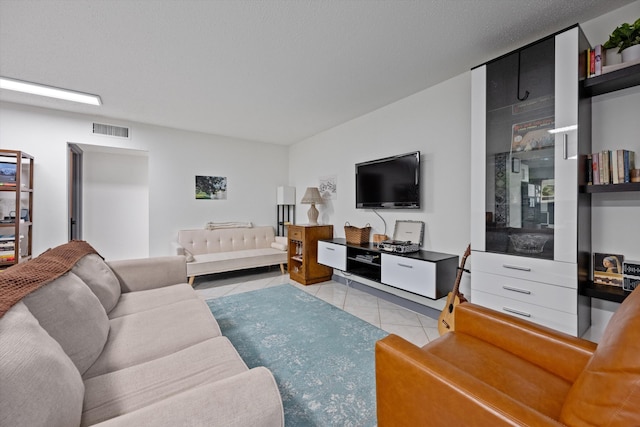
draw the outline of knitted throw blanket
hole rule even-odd
[[[89,254],[97,254],[97,251],[86,242],[76,240],[49,250],[37,257],[26,262],[17,264],[0,273],[0,318],[4,315],[10,308],[32,292],[49,283],[71,270],[78,260]]]

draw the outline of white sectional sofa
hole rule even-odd
[[[186,265],[184,257],[166,257],[105,263],[98,254],[88,254],[77,261],[71,270],[11,304],[0,306],[0,426],[58,427],[98,425],[103,426],[169,426],[186,425],[219,426],[282,426],[284,422],[282,403],[273,375],[264,367],[248,368],[228,339],[222,335],[217,323],[206,304],[186,282]],[[47,252],[35,259],[13,267],[30,277],[31,271],[38,272],[38,258],[52,256],[59,252],[63,245]],[[10,281],[0,279],[0,291],[6,296],[21,285],[20,280]]]
[[[185,255],[187,259],[187,275],[189,279],[189,284],[193,285],[196,276],[279,264],[282,274],[285,274],[284,265],[287,261],[287,248],[288,238],[275,236],[274,228],[270,226],[252,226],[247,227],[208,229],[184,230],[179,231],[176,249],[176,255]]]

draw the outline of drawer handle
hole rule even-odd
[[[523,289],[515,288],[507,286],[502,286],[502,288],[506,290],[529,295],[531,294],[531,291]]]
[[[504,269],[505,268],[517,270],[530,272],[531,270],[531,268],[524,267],[512,265],[507,264],[503,264]]]
[[[399,263],[397,265],[402,267],[409,268],[413,268],[413,266],[411,265]]]
[[[326,250],[333,251],[335,251],[335,249],[330,247],[326,247]]]
[[[531,316],[531,314],[517,310],[506,307],[503,307],[503,310],[507,312],[508,312],[525,317],[530,318]]]

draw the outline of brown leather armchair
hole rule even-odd
[[[640,291],[636,290],[625,301],[611,319],[599,344],[570,336],[467,302],[457,306],[455,313],[455,330],[420,348],[395,335],[390,335],[376,343],[377,414],[379,426],[563,426],[640,426]]]

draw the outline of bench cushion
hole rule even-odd
[[[287,253],[276,249],[270,248],[253,249],[238,251],[194,255],[195,261],[187,264],[187,274],[189,277],[199,275],[238,270],[279,264],[287,262]]]

